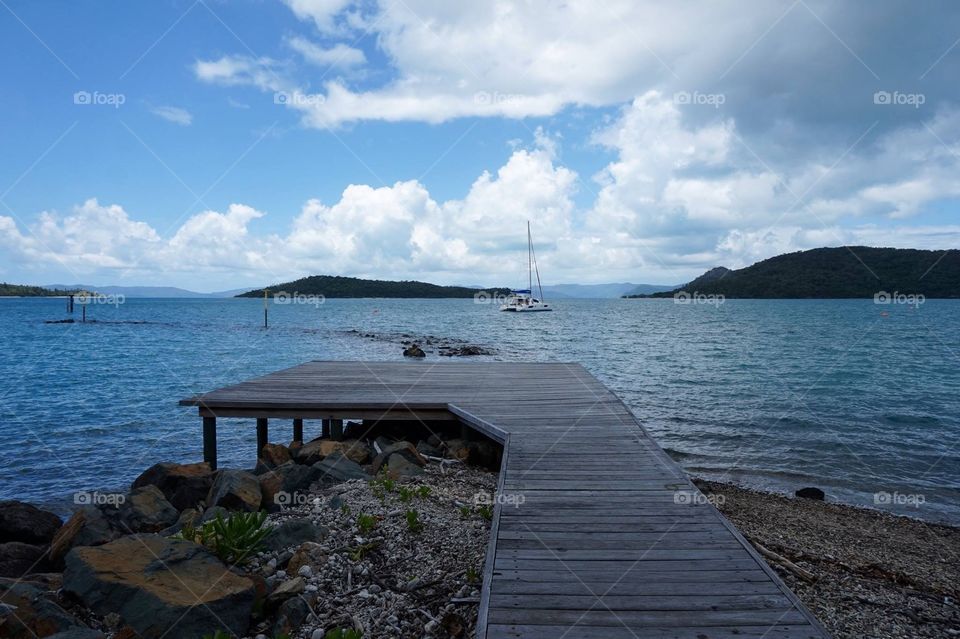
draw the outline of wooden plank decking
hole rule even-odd
[[[572,639],[765,637],[772,639],[828,637],[827,633],[726,519],[700,495],[675,463],[650,438],[623,402],[577,363],[421,362],[311,362],[180,402],[198,407],[210,426],[216,416],[283,417],[456,418],[505,444],[498,493],[524,501],[519,506],[502,499],[495,507],[484,577],[478,632],[479,639],[526,638]]]

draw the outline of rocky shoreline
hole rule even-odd
[[[752,490],[729,484],[697,480],[697,485],[756,548],[836,639],[924,637],[960,637],[960,528],[943,525],[869,509]]]
[[[320,439],[264,446],[255,470],[211,470],[207,464],[158,463],[136,479],[128,492],[80,494],[79,506],[68,521],[19,501],[0,502],[0,636],[13,638],[98,639],[189,639],[233,637],[335,639],[382,637],[465,637],[475,628],[483,560],[489,538],[490,500],[495,489],[501,449],[488,440],[463,440],[453,434],[425,436],[416,443],[389,436],[391,424],[372,429],[349,423],[345,440]]]

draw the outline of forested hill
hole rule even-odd
[[[271,295],[282,293],[290,295],[322,295],[327,298],[473,298],[480,290],[485,290],[492,294],[506,294],[510,290],[503,288],[490,289],[480,289],[458,286],[444,286],[416,281],[385,281],[336,276],[316,275],[267,287]],[[262,297],[264,293],[263,289],[257,289],[240,294],[236,297]]]
[[[930,298],[960,298],[960,250],[935,251],[852,246],[833,248],[822,248],[786,254],[767,259],[742,269],[730,270],[720,267],[711,270],[684,286],[672,291],[631,297],[672,297],[678,292],[723,295],[728,298],[857,298],[872,297],[881,292],[920,295]]]
[[[0,297],[7,296],[36,297],[64,295],[72,291],[53,290],[37,286],[21,285],[4,283],[0,283]]]

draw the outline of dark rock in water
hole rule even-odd
[[[63,319],[61,320],[45,320],[44,323],[47,324],[72,324],[77,321],[74,319]]]
[[[421,455],[435,457],[442,457],[442,452],[440,449],[426,441],[421,440],[417,445],[416,449]]]
[[[205,462],[190,464],[179,464],[167,462],[161,462],[148,469],[133,482],[132,486],[133,490],[148,485],[155,485],[173,506],[179,510],[196,507],[198,503],[206,498],[208,494],[213,481],[213,473],[209,465]]]
[[[113,526],[103,510],[95,506],[85,505],[76,511],[57,533],[51,543],[50,552],[50,560],[55,565],[60,565],[68,551],[77,546],[95,546],[105,544],[118,538],[122,535]]]
[[[414,343],[407,348],[403,350],[403,355],[406,357],[422,358],[426,357],[426,354],[421,348],[418,344]]]
[[[319,480],[328,483],[338,483],[353,479],[367,480],[371,478],[359,465],[349,459],[341,453],[334,453],[312,466],[319,472]]]
[[[0,577],[21,577],[28,574],[38,572],[44,572],[47,568],[45,559],[46,551],[45,546],[38,546],[16,541],[0,544]]]
[[[311,611],[308,602],[301,596],[297,596],[286,600],[280,607],[276,620],[273,626],[273,636],[293,635],[295,630],[305,622]]]
[[[67,555],[63,589],[99,615],[115,612],[144,639],[196,639],[219,627],[239,637],[246,634],[256,593],[254,581],[229,568],[202,546],[183,540],[169,539],[154,535],[127,536],[103,546],[74,549]]]
[[[230,510],[239,510],[252,512],[259,511],[262,499],[259,482],[256,476],[248,472],[230,469],[218,471],[208,494],[206,501],[208,506],[221,506]]]
[[[179,513],[176,508],[167,501],[162,493],[156,486],[148,485],[143,487],[132,490],[118,510],[118,522],[121,529],[124,533],[145,532],[157,532],[171,526],[177,522]]]
[[[275,527],[264,541],[264,550],[270,552],[276,552],[300,545],[305,542],[317,542],[326,538],[329,534],[329,530],[323,527],[318,526],[308,519],[290,519]]]
[[[825,497],[825,493],[821,489],[814,487],[805,487],[795,491],[795,497],[824,501]]]
[[[0,579],[0,636],[11,639],[35,639],[39,637],[48,637],[74,629],[84,629],[83,625],[54,601],[48,597],[46,588],[32,582],[10,579]],[[9,606],[16,614],[6,614],[2,611]]]
[[[44,544],[50,542],[63,523],[57,515],[37,508],[28,503],[13,500],[9,501],[0,501],[0,543],[13,542],[21,542],[29,544]]]

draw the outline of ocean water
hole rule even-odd
[[[881,508],[930,520],[960,523],[960,300],[929,300],[917,307],[898,304],[879,306],[868,300],[729,300],[721,304],[676,304],[671,300],[554,300],[555,313],[509,314],[470,300],[328,300],[322,304],[270,305],[271,328],[263,330],[261,299],[202,300],[128,299],[122,305],[91,305],[87,315],[97,323],[47,324],[43,321],[66,318],[64,299],[0,299],[0,499],[17,498],[66,510],[75,491],[118,490],[158,460],[193,461],[203,458],[200,425],[195,409],[178,407],[181,398],[312,359],[402,360],[398,339],[369,339],[359,333],[428,335],[461,340],[495,349],[494,360],[578,361],[623,398],[654,438],[692,474],[785,492],[807,485],[821,486],[833,500]],[[255,437],[251,422],[224,419],[218,435],[222,466],[252,466]],[[280,424],[271,433],[289,435]],[[308,421],[307,436],[317,428]]]

